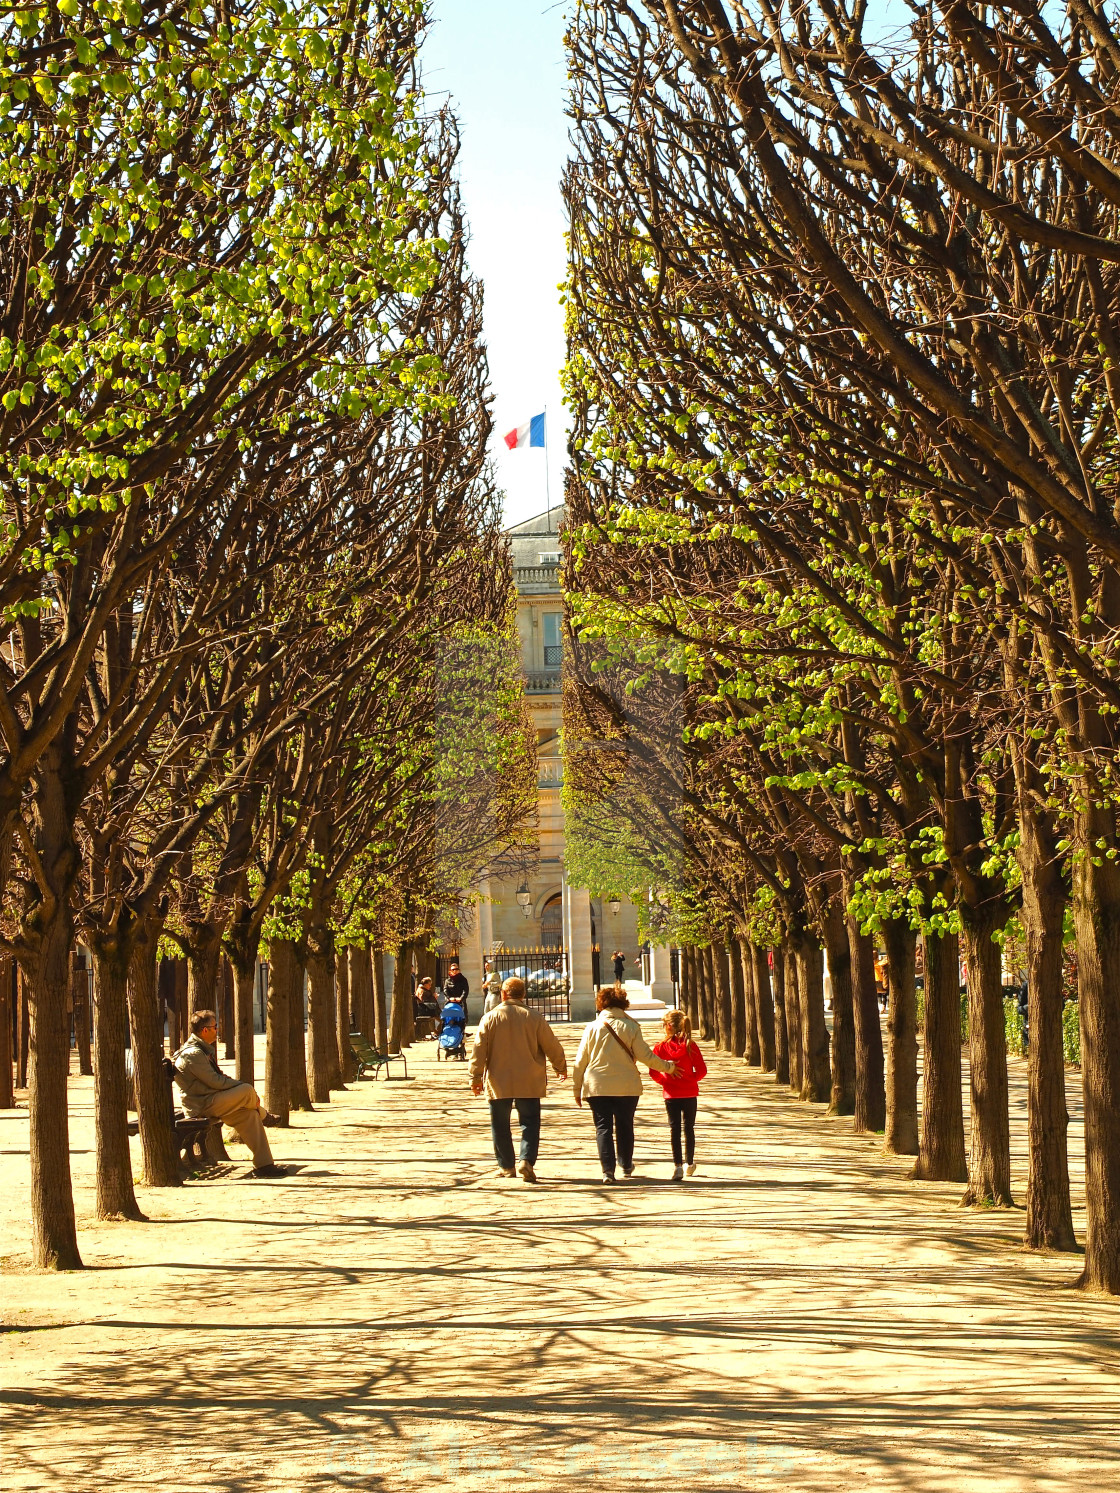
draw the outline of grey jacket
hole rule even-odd
[[[192,1035],[174,1056],[175,1078],[182,1093],[183,1109],[188,1115],[204,1113],[209,1099],[217,1092],[238,1086],[238,1080],[222,1072],[217,1063],[214,1048],[206,1043],[197,1035]]]

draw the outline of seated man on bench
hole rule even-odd
[[[192,1035],[174,1056],[175,1078],[181,1091],[184,1112],[190,1117],[206,1117],[231,1126],[252,1152],[253,1176],[270,1178],[287,1176],[285,1168],[275,1165],[264,1127],[264,1114],[260,1100],[254,1088],[223,1073],[216,1061],[217,1018],[213,1010],[198,1010],[192,1016],[190,1022]]]

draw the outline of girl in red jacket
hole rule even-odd
[[[663,1018],[666,1039],[654,1046],[653,1051],[657,1056],[676,1065],[676,1074],[662,1073],[651,1069],[651,1076],[663,1086],[667,1115],[669,1120],[674,1164],[673,1181],[683,1181],[686,1163],[689,1176],[695,1173],[695,1125],[699,1082],[707,1073],[706,1063],[699,1049],[691,1040],[691,1022],[683,1011],[671,1010]],[[684,1132],[684,1147],[682,1155],[682,1121]]]

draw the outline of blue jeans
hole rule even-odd
[[[617,1160],[624,1172],[632,1171],[635,1141],[634,1124],[638,1095],[588,1097],[588,1103],[595,1121],[597,1147],[602,1170],[605,1175],[613,1175],[616,1167],[616,1152],[615,1139],[617,1135]]]
[[[537,1159],[541,1124],[541,1100],[537,1098],[510,1098],[489,1100],[494,1153],[499,1166],[507,1170],[513,1170],[515,1161],[511,1129],[511,1111],[516,1106],[521,1131],[520,1160],[534,1166]]]

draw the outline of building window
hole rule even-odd
[[[559,565],[562,557],[560,552],[548,552],[539,554],[539,563],[542,565]]]
[[[543,660],[545,668],[560,668],[562,661],[562,612],[544,612],[543,617]]]

